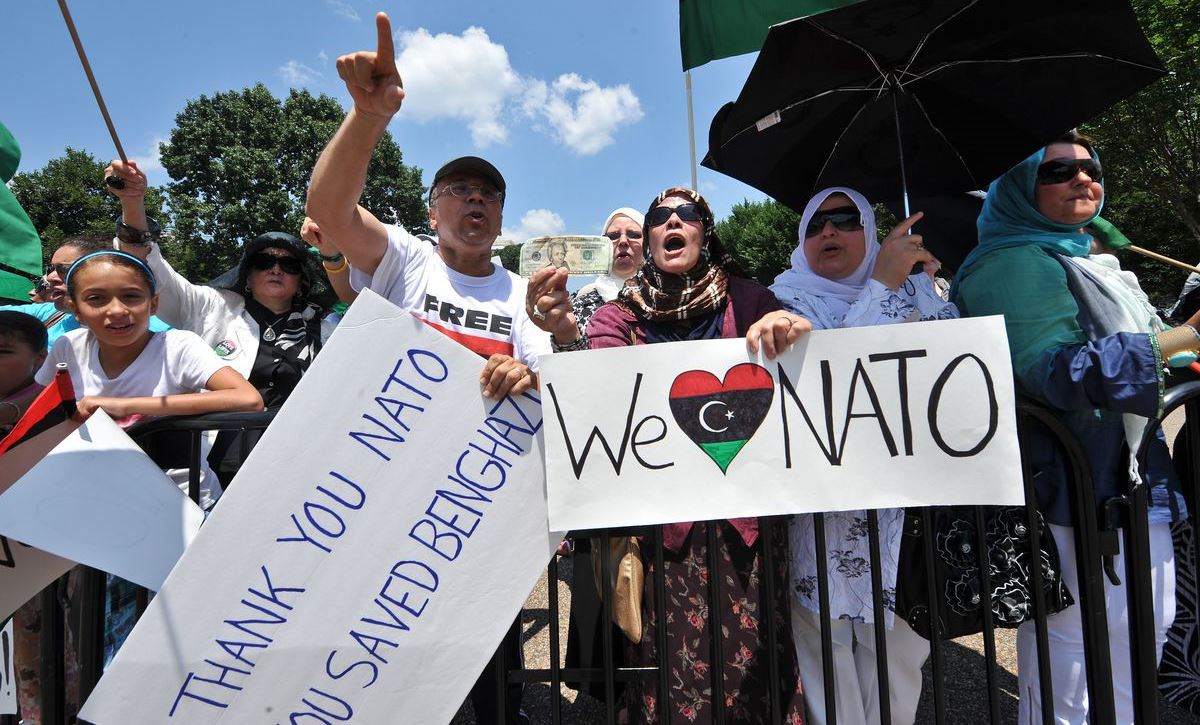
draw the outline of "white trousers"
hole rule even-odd
[[[1088,697],[1080,607],[1078,603],[1046,619],[1055,723],[1072,725],[1087,723]],[[1107,614],[1116,723],[1134,722],[1128,611],[1124,549],[1113,560],[1122,586],[1114,586],[1104,577],[1104,604]],[[1149,526],[1149,542],[1156,653],[1160,659],[1167,632],[1175,617],[1175,562],[1169,524],[1163,523]],[[1017,639],[1020,701],[1019,722],[1023,725],[1041,723],[1042,701],[1039,687],[1035,629],[1031,621],[1018,627]],[[1076,601],[1081,601],[1073,528],[1050,524],[1060,555],[1063,579]],[[1119,533],[1124,548],[1124,531]]]
[[[873,624],[833,619],[831,626],[833,669],[835,680],[836,714],[838,725],[878,725],[880,721],[878,707],[878,682]],[[886,632],[891,722],[897,725],[909,725],[914,722],[922,687],[922,665],[930,653],[929,642],[915,633],[901,617],[894,617],[894,627]],[[805,693],[806,721],[809,725],[823,725],[827,722],[824,695],[820,621],[819,614],[793,601],[791,605],[792,626],[800,673]]]

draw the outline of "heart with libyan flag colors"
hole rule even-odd
[[[723,381],[708,371],[691,370],[680,374],[674,380],[669,393],[669,404],[676,422],[688,437],[695,443],[725,472],[733,460],[763,422],[773,400],[774,382],[765,368],[753,363],[741,363],[727,370]]]

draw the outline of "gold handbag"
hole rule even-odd
[[[637,537],[620,536],[610,538],[610,573],[614,595],[612,606],[613,620],[632,643],[639,643],[643,634],[641,608],[644,579],[644,569]],[[602,581],[601,564],[601,553],[602,539],[592,539],[592,563],[594,579],[602,600],[606,591]]]

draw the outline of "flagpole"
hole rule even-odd
[[[685,84],[687,101],[688,123],[688,135],[690,156],[691,188],[698,193],[697,167],[694,124],[693,98],[691,76],[690,68],[685,71]]]
[[[123,162],[127,162],[127,158],[103,99],[86,54],[74,24],[65,0],[58,0],[59,6],[92,90],[119,156]]]

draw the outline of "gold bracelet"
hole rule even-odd
[[[335,273],[340,272],[348,266],[347,260],[343,257],[340,261],[339,265],[331,268],[326,262],[322,261],[322,265],[327,272],[328,273]]]

